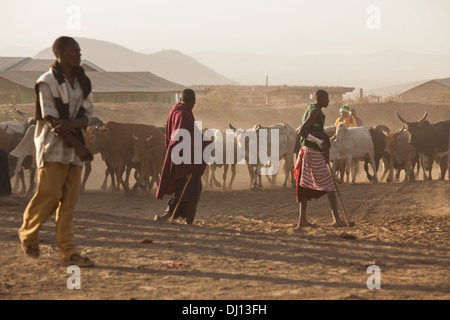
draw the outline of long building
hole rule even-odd
[[[36,59],[28,57],[0,57],[0,71],[6,71],[10,72],[19,71],[39,71],[44,72],[48,70],[55,60],[53,59]],[[80,64],[84,69],[86,71],[94,71],[102,72],[106,71],[87,60],[82,60]]]
[[[230,85],[226,86],[199,86],[193,88],[199,96],[200,95],[207,96],[221,93],[233,95],[240,102],[248,104],[257,104],[277,107],[294,105],[301,103],[314,103],[314,93],[319,89],[324,89],[329,93],[331,102],[335,102],[339,103],[343,102],[344,98],[343,96],[347,93],[353,92],[355,88],[351,87],[334,87],[326,86],[322,87],[314,86],[251,86]]]
[[[89,61],[83,60],[81,65],[85,70],[87,75],[91,80],[93,88],[94,102],[110,102],[115,103],[138,102],[153,102],[174,104],[178,101],[180,92],[186,87],[181,85],[159,77],[149,72],[109,72],[102,69]],[[15,102],[19,104],[24,104],[33,103],[35,99],[34,85],[40,75],[49,69],[54,60],[50,59],[39,59],[6,57],[8,58],[0,58],[0,104]]]
[[[417,86],[402,93],[398,97],[398,102],[410,102],[430,104],[450,104],[450,78],[445,78],[443,79],[437,79],[425,82]]]

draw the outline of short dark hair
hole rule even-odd
[[[191,89],[184,89],[181,94],[181,101],[187,103],[194,103],[195,105],[196,99],[195,92]]]
[[[62,36],[58,38],[57,38],[54,43],[52,47],[53,52],[56,58],[59,58],[59,55],[67,46],[69,44],[76,41],[74,38],[66,36]]]
[[[327,91],[320,89],[316,91],[314,97],[315,95],[316,100],[319,96],[326,95],[328,96],[329,95]]]

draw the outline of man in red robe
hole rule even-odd
[[[203,151],[206,146],[204,142],[201,132],[194,133],[200,129],[195,126],[195,121],[192,110],[196,101],[195,92],[190,89],[184,89],[181,95],[181,102],[175,105],[169,114],[166,125],[165,138],[165,143],[167,151],[156,196],[157,199],[163,199],[164,195],[175,195],[169,200],[165,215],[160,216],[156,215],[154,220],[161,221],[166,221],[173,216],[174,220],[179,217],[186,219],[186,224],[192,224],[194,220],[198,201],[199,201],[202,188],[201,177],[206,167],[206,164],[203,159]],[[178,135],[182,129],[190,136],[190,156],[183,153],[189,150],[183,149],[179,150],[179,144],[184,142]],[[202,156],[200,161],[194,157],[196,136],[201,135],[201,150]],[[180,164],[179,158],[183,159]],[[177,206],[175,214],[173,213]]]

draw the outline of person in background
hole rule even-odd
[[[351,109],[350,115],[356,122],[356,124],[359,128],[359,126],[363,126],[363,122],[361,118],[357,116],[356,111],[355,109]]]
[[[199,164],[194,164],[194,131],[199,130],[195,125],[195,119],[192,111],[196,101],[195,92],[191,89],[184,89],[181,94],[181,102],[175,105],[169,114],[166,125],[165,134],[166,140],[165,144],[167,149],[159,186],[156,195],[157,199],[163,199],[164,195],[174,195],[169,201],[165,214],[161,216],[155,215],[155,221],[166,221],[172,217],[175,219],[179,217],[184,218],[187,224],[193,224],[195,217],[198,203],[202,189],[201,177],[206,167],[204,160]],[[190,163],[186,163],[182,162],[178,164],[174,163],[172,152],[175,146],[182,141],[176,141],[175,136],[179,129],[183,129],[190,133],[191,141],[191,159]],[[203,141],[202,153],[207,144]]]
[[[347,128],[357,127],[356,121],[355,120],[350,114],[350,109],[348,105],[343,105],[340,110],[340,116],[335,122],[336,127],[340,122],[343,122]]]

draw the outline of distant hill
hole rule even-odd
[[[234,53],[218,53],[212,52],[192,53],[193,57],[202,63],[206,64],[226,77],[230,77],[242,84],[264,84],[267,74],[269,78],[269,85],[296,85],[349,86],[357,88],[363,88],[365,91],[419,81],[423,79],[433,79],[450,77],[450,55],[439,55],[423,54],[401,51],[386,51],[364,55],[358,55],[346,52],[344,48],[330,48],[330,50],[320,55],[273,55]]]
[[[186,86],[203,84],[206,85],[212,84],[219,85],[234,84],[234,81],[223,76],[199,62],[193,58],[175,50],[166,50],[150,54],[139,53],[119,45],[109,42],[84,38],[75,38],[79,43],[82,50],[82,59],[86,59],[97,65],[107,71],[147,71],[166,79]],[[34,58],[55,58],[50,47],[38,53]]]
[[[355,94],[363,87],[365,94],[374,94],[384,97],[403,92],[426,81],[421,79],[438,79],[450,76],[450,55],[439,55],[423,54],[401,51],[386,51],[364,55],[358,55],[347,52],[342,48],[332,48],[321,55],[265,55],[261,54],[204,52],[187,55],[175,50],[166,50],[149,54],[140,53],[110,42],[83,38],[76,38],[82,49],[83,59],[87,59],[107,71],[148,71],[168,80],[187,86],[196,85],[223,85],[232,84],[253,85],[265,85],[267,75],[270,85],[345,86],[356,87]],[[54,58],[51,49],[47,48],[36,55],[36,58]]]

